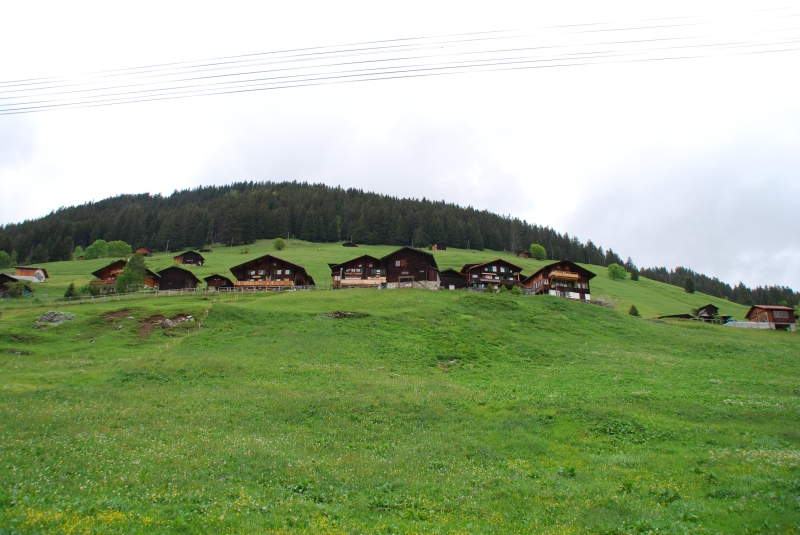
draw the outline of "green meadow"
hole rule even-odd
[[[591,292],[619,300],[616,310],[558,298],[425,290],[331,290],[98,301],[58,308],[75,315],[71,322],[35,327],[36,318],[49,308],[6,306],[0,321],[0,534],[23,533],[362,533],[723,534],[800,532],[800,343],[797,333],[731,329],[723,326],[632,318],[625,312],[632,302],[645,314],[678,313],[711,301],[740,318],[744,307],[649,281],[610,281],[600,267]],[[381,256],[393,247],[346,248],[293,242],[277,255],[305,265],[319,284],[330,284],[327,264],[364,253]],[[85,275],[109,260],[49,264],[51,291],[90,280]],[[202,277],[272,250],[262,242],[243,255],[238,249],[215,249],[196,272]],[[441,268],[497,257],[501,253],[454,250],[434,253]],[[162,253],[147,262],[158,270],[172,264]],[[157,320],[190,316],[194,319],[163,328]],[[545,263],[519,259],[527,274]],[[329,317],[335,311],[353,312],[356,317]]]

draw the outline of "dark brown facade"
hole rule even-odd
[[[13,282],[20,282],[17,278],[8,274],[0,273],[0,298],[9,297],[8,288],[8,283]],[[26,284],[23,291],[23,296],[28,296],[32,295],[32,291],[31,287]]]
[[[333,287],[337,288],[356,287],[379,287],[386,283],[386,270],[380,259],[369,255],[362,256],[339,264],[330,264]]]
[[[478,264],[465,264],[461,271],[466,278],[469,288],[482,289],[489,285],[496,287],[503,286],[510,288],[520,284],[520,275],[522,268],[505,260],[499,258],[492,261]]]
[[[192,289],[196,288],[200,281],[191,271],[176,266],[172,266],[157,272],[161,279],[160,290],[173,290]]]
[[[448,289],[453,290],[467,288],[467,279],[465,275],[451,268],[439,271],[440,280],[440,284],[443,289]]]
[[[121,259],[99,269],[91,274],[99,279],[90,282],[90,286],[95,286],[108,293],[112,293],[116,291],[116,283],[118,276],[122,274],[127,263],[127,260]],[[147,269],[145,273],[145,277],[144,286],[152,288],[159,288],[160,284],[160,276],[151,270]]]
[[[595,277],[594,273],[568,260],[561,261],[545,266],[523,280],[521,284],[524,288],[534,294],[545,294],[574,299],[591,300],[589,280]]]
[[[444,251],[447,247],[445,243],[441,242],[437,242],[432,245],[432,250],[440,251]]]
[[[439,282],[439,271],[435,259],[431,253],[410,247],[403,247],[380,259],[385,267],[387,284],[395,284],[413,286],[413,282]]]
[[[790,330],[794,331],[796,328],[796,322],[793,308],[782,306],[758,305],[753,305],[748,311],[745,317],[749,322],[769,323],[771,328],[779,330]]]
[[[283,287],[304,286],[312,286],[316,283],[303,267],[288,261],[270,255],[266,255],[230,268],[235,278],[234,285],[238,288],[269,289],[269,288],[278,289]]]
[[[347,241],[342,244],[343,247],[357,247],[359,246],[355,243],[351,241]]]
[[[191,250],[174,257],[174,262],[185,265],[195,265],[202,266],[204,263],[204,257],[197,252]]]
[[[134,252],[134,254],[141,254],[146,257],[152,257],[153,255],[152,251],[149,248],[145,247],[138,247]]]
[[[234,283],[228,278],[218,274],[213,274],[213,275],[203,278],[207,285],[207,290],[217,290],[221,288],[234,288]]]

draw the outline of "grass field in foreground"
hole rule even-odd
[[[288,248],[281,251],[275,251],[272,241],[263,240],[252,245],[233,248],[229,247],[211,246],[212,252],[203,254],[206,260],[204,267],[189,267],[200,279],[216,272],[231,277],[229,268],[246,261],[269,253],[304,266],[319,287],[329,287],[331,283],[329,263],[337,263],[365,254],[381,257],[397,249],[397,246],[361,246],[357,248],[344,248],[338,243],[321,244],[290,240]],[[731,315],[742,321],[748,307],[699,293],[687,294],[681,288],[642,278],[637,282],[626,280],[609,280],[605,266],[583,265],[598,275],[590,283],[593,296],[608,296],[618,301],[620,311],[626,312],[633,303],[643,315],[655,315],[689,313],[691,309],[711,303],[719,307],[721,313]],[[77,262],[57,262],[43,265],[51,276],[49,282],[33,285],[37,295],[41,297],[46,295],[50,298],[62,296],[69,283],[74,282],[79,286],[93,280],[92,272],[110,263],[112,258]],[[431,251],[441,269],[450,268],[460,269],[464,264],[504,258],[515,263],[523,268],[523,275],[531,274],[541,267],[552,262],[517,258],[509,253],[488,250],[478,251],[451,248],[445,251]],[[171,266],[176,251],[167,255],[162,252],[146,260],[149,267],[156,271]]]
[[[333,292],[291,292],[217,301],[199,296],[71,306],[75,321],[34,330],[35,310],[5,310],[0,328],[0,533],[605,533],[797,533],[800,529],[800,339],[796,333],[741,330],[709,325],[653,323],[591,305],[558,299],[411,290],[353,290]],[[196,321],[149,333],[141,321],[158,314],[169,317],[182,313],[204,318],[201,330]],[[339,309],[367,316],[343,319],[321,316]]]

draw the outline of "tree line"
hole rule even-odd
[[[456,248],[503,250],[515,253],[528,250],[533,243],[544,247],[548,259],[563,259],[603,266],[620,263],[629,271],[634,266],[630,258],[625,262],[611,248],[605,249],[589,240],[582,242],[577,237],[512,217],[438,201],[401,198],[339,187],[295,182],[241,182],[223,186],[206,186],[174,192],[168,196],[144,194],[118,196],[77,206],[60,208],[41,218],[6,225],[0,228],[0,262],[31,264],[71,259],[77,246],[85,249],[98,240],[119,241],[156,250],[177,250],[209,244],[239,245],[252,243],[256,240],[290,236],[314,242],[332,242],[351,239],[357,243],[423,247],[439,241]],[[693,274],[699,291],[732,299],[754,299],[766,292],[772,298],[775,290],[761,289],[749,290],[740,283],[738,294],[727,285],[704,275]],[[662,281],[660,267],[641,271],[642,276]],[[786,301],[797,301],[798,294],[786,288],[779,292]],[[706,279],[719,285],[706,284]]]

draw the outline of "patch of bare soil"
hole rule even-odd
[[[140,321],[140,330],[139,337],[145,337],[150,335],[155,328],[167,329],[188,322],[194,322],[195,320],[193,316],[188,314],[178,314],[169,319],[161,315],[155,315]]]
[[[139,322],[141,327],[140,328],[139,337],[144,338],[150,335],[155,327],[158,324],[165,319],[163,315],[155,315],[148,318],[144,319]]]
[[[126,317],[128,315],[129,309],[123,309],[119,310],[102,314],[102,317],[111,321],[112,321]]]
[[[336,311],[329,314],[321,314],[320,316],[324,317],[339,318],[360,318],[367,317],[367,313],[357,313],[340,311]]]

